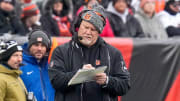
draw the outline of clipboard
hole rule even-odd
[[[96,74],[100,73],[104,73],[104,72],[107,68],[107,66],[103,66],[99,67],[95,69],[79,69],[76,73],[68,83],[68,86],[76,84],[84,83],[85,82],[94,81],[94,78]]]

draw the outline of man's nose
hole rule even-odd
[[[22,62],[22,56],[18,56],[18,61],[21,62]]]
[[[38,50],[41,50],[42,48],[42,46],[38,46]]]
[[[91,34],[91,29],[87,29],[86,32],[87,34]]]

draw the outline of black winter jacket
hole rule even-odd
[[[45,30],[50,36],[60,36],[60,33],[59,28],[57,22],[53,19],[51,15],[53,15],[51,13],[48,13],[44,14],[42,17],[41,15],[40,22],[42,23],[42,27],[44,31]]]
[[[82,45],[78,42],[73,40],[63,45],[57,47],[54,51],[52,56],[51,61],[49,72],[51,82],[56,91],[56,101],[118,101],[117,96],[121,96],[125,94],[126,94],[130,87],[129,81],[130,79],[129,73],[125,67],[125,64],[121,54],[117,49],[104,42],[103,38],[99,38],[95,45],[94,45],[90,48],[88,48]],[[101,86],[94,82],[89,82],[81,84],[74,85],[72,86],[68,86],[69,81],[77,71],[79,69],[85,64],[92,64],[92,66],[96,67],[104,65],[108,66],[108,70],[107,68],[106,73],[108,75],[109,79],[109,81],[106,87]],[[100,65],[96,64],[96,60],[100,60]]]
[[[105,13],[107,14],[110,24],[111,24],[111,28],[112,28],[115,35],[115,36],[120,37],[143,37],[145,36],[143,32],[142,28],[140,24],[136,18],[129,14],[127,16],[127,22],[124,24],[121,18],[115,14],[110,12]]]
[[[25,35],[25,31],[23,25],[21,21],[18,17],[17,14],[16,16],[14,12],[10,12],[12,13],[9,12],[9,13],[4,11],[0,9],[0,36],[4,34],[4,33],[17,34],[21,35]]]

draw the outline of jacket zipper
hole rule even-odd
[[[44,90],[44,86],[42,78],[42,74],[41,69],[42,71],[41,67],[39,67],[40,73],[40,78],[42,89],[43,96],[43,100],[46,101],[45,91]]]
[[[84,84],[82,82],[81,87],[81,101],[83,101],[83,88]],[[82,57],[84,58],[84,54],[82,48],[80,48]],[[84,66],[84,62],[83,60],[83,64]]]
[[[83,90],[83,86],[84,86],[82,82],[81,87],[81,101],[83,101],[83,92],[82,94]]]

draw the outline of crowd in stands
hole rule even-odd
[[[180,35],[180,0],[0,0],[0,36],[7,34],[14,35],[27,36],[29,32],[35,29],[41,29],[47,32],[49,36],[72,37],[72,31],[78,29],[72,29],[74,25],[77,21],[76,20],[81,11],[85,9],[91,9],[92,4],[98,3],[102,5],[106,10],[105,14],[106,16],[106,24],[102,32],[101,37],[130,37],[134,38],[137,37],[141,38],[166,39],[171,37]]]

